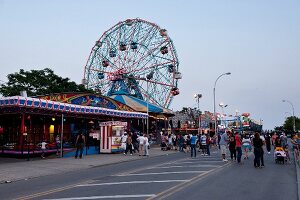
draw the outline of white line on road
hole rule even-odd
[[[178,162],[178,164],[191,164],[200,163],[198,164],[205,162],[210,162],[208,163],[215,162],[220,163],[218,162],[223,163],[225,162],[223,161],[210,161],[204,160],[206,161],[200,160],[202,161],[193,161],[195,162],[191,161],[183,162]]]
[[[84,200],[101,199],[109,199],[126,198],[134,198],[151,197],[155,197],[155,194],[142,194],[138,195],[119,195],[103,196],[98,196],[82,197],[77,197],[63,198],[47,199],[43,199],[46,200]]]
[[[208,171],[180,171],[178,172],[162,172],[152,173],[148,173],[132,174],[119,174],[114,176],[136,176],[151,175],[155,175],[170,174],[179,174],[194,173],[203,173]]]
[[[190,180],[161,180],[159,181],[138,181],[122,182],[115,182],[105,183],[91,184],[77,185],[77,187],[83,187],[98,186],[109,185],[113,185],[130,184],[137,184],[154,183],[160,183],[177,182],[186,182]]]
[[[161,169],[168,168],[186,168],[201,167],[217,167],[221,165],[195,165],[183,166],[179,165],[175,165],[173,166],[163,166],[161,167],[157,166],[159,167],[147,168],[148,169],[156,169],[163,168]]]

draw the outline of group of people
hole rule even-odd
[[[197,133],[181,135],[183,134],[174,135],[176,134],[162,134],[161,139],[162,143],[161,144],[161,149],[164,150],[172,150],[172,149],[187,153],[189,152],[191,153],[191,157],[196,157],[197,148],[199,153],[200,151],[202,156],[210,156],[210,146],[213,140],[210,136],[210,134],[207,134],[203,132],[200,134],[195,134]]]
[[[230,154],[230,159],[236,161],[241,164],[241,158],[244,151],[244,159],[249,159],[249,153],[253,148],[254,160],[254,168],[262,168],[265,166],[264,159],[264,145],[269,155],[271,152],[271,145],[273,145],[275,150],[278,146],[284,149],[287,159],[287,161],[290,161],[288,141],[287,143],[287,137],[285,133],[272,133],[271,137],[270,133],[260,134],[259,132],[255,132],[253,135],[245,134],[241,135],[237,132],[233,133],[232,131],[228,131],[220,135],[219,140],[219,145],[223,161],[228,161],[226,158],[226,152],[228,147]],[[298,150],[298,145],[300,142],[300,138],[296,134],[291,141],[293,145],[293,149]]]
[[[125,132],[121,137],[121,146],[124,150],[124,155],[127,155],[128,152],[132,155],[137,152],[139,153],[139,156],[149,156],[149,139],[147,135],[148,134],[144,134],[130,133],[132,132],[127,133]]]
[[[253,146],[254,158],[254,167],[259,168],[265,167],[264,166],[264,155],[263,146],[266,144],[264,136],[261,136],[257,131],[254,135],[252,139],[249,135],[243,135],[243,137],[237,132],[227,131],[220,135],[220,137],[219,144],[222,157],[222,160],[226,162],[227,161],[226,156],[227,146],[229,149],[230,153],[230,157],[232,161],[237,161],[238,164],[242,164],[241,160],[243,152],[244,150],[245,156],[244,154],[244,159],[249,159],[249,154],[248,156],[249,151],[251,151]]]

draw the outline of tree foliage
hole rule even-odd
[[[294,121],[294,117],[292,116],[288,117],[287,117],[283,125],[284,130],[286,130],[292,132],[293,130]],[[296,131],[299,130],[300,130],[300,118],[296,117],[295,118]]]
[[[18,72],[7,75],[8,81],[7,83],[1,84],[0,93],[4,96],[11,96],[20,95],[20,91],[27,91],[28,96],[33,96],[49,94],[53,93],[70,92],[92,92],[89,90],[85,89],[84,85],[80,84],[79,85],[72,81],[68,78],[63,78],[55,74],[54,75],[54,71],[48,68],[41,70],[34,70],[26,71],[22,69]]]

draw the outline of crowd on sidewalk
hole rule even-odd
[[[121,140],[122,144],[121,146],[124,150],[124,155],[128,155],[127,154],[129,151],[130,155],[133,155],[133,153],[138,153],[140,157],[141,156],[149,156],[149,147],[150,149],[149,143],[149,139],[147,135],[148,134],[142,134],[142,133],[138,135],[136,132],[130,133],[132,132],[126,132],[121,136]]]

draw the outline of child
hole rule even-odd
[[[44,154],[45,156],[45,152],[47,143],[43,140],[43,142],[41,144],[41,148],[42,152],[41,157],[43,160],[45,158]]]
[[[289,148],[288,144],[286,144],[284,148],[284,150],[286,154],[286,163],[290,163],[288,164],[292,163],[290,161]]]

